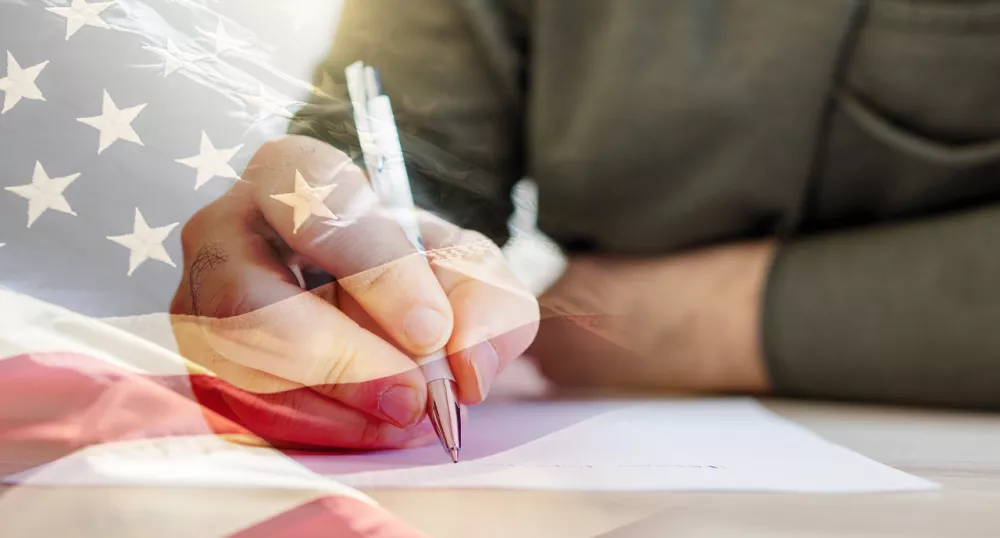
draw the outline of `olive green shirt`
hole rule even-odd
[[[300,112],[292,128],[356,153],[357,144],[342,69],[358,59],[377,66],[394,107],[418,203],[504,243],[512,209],[511,186],[528,176],[538,184],[539,228],[568,251],[653,256],[724,242],[777,236],[781,246],[766,283],[761,329],[769,376],[780,395],[1000,408],[1000,1],[803,0],[347,0],[332,50],[315,77],[324,94]]]

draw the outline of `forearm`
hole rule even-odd
[[[777,254],[766,288],[762,329],[769,376],[776,390],[784,395],[930,405],[999,408],[1000,400],[1000,288],[997,281],[1000,274],[1000,206],[910,223],[799,240],[783,246]]]

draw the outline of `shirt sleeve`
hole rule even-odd
[[[898,404],[1000,408],[1000,206],[987,207],[905,223],[796,240],[780,248],[771,270],[764,301],[763,332],[768,366],[772,382],[779,393],[792,396],[874,401]]]
[[[462,227],[478,230],[502,246],[509,238],[507,222],[513,211],[512,186],[524,175],[522,143],[523,122],[522,97],[523,22],[506,3],[477,0],[345,0],[331,51],[314,73],[315,97],[293,117],[290,133],[318,138],[340,148],[361,164],[361,155],[343,70],[358,59],[379,70],[384,91],[391,101],[416,204]]]

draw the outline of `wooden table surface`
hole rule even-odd
[[[879,494],[669,493],[599,493],[464,491],[367,491],[388,509],[432,536],[443,538],[500,537],[533,538],[614,537],[701,537],[735,538],[823,536],[878,537],[1000,537],[1000,415],[801,402],[763,401],[770,409],[831,441],[883,463],[941,484],[943,489],[931,492]]]
[[[618,537],[843,537],[1000,537],[1000,415],[796,402],[764,402],[770,409],[832,441],[881,462],[942,484],[939,491],[901,494],[601,493],[406,490],[365,492],[410,524],[437,538],[564,538],[601,536]],[[23,487],[4,496],[0,487],[0,537],[35,536],[16,521],[46,520],[59,536],[119,536],[124,528],[142,528],[142,536],[223,536],[242,527],[234,525],[279,504],[298,505],[293,494],[267,490],[189,490],[141,488],[48,489]],[[154,531],[147,522],[160,521]]]

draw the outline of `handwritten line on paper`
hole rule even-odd
[[[636,465],[624,464],[607,465],[595,464],[535,464],[531,463],[525,464],[495,464],[474,462],[469,465],[481,468],[557,468],[582,469],[589,469],[609,467],[626,469],[629,468],[683,468],[706,469],[725,469],[725,466],[707,465],[663,464],[640,464]]]
[[[936,484],[891,468],[833,444],[763,408],[751,399],[689,399],[672,401],[542,402],[487,403],[472,409],[466,425],[463,461],[456,465],[446,461],[439,446],[367,454],[333,455],[302,454],[294,457],[305,466],[359,488],[402,488],[413,487],[623,490],[799,491],[804,492],[899,491],[935,489]]]

